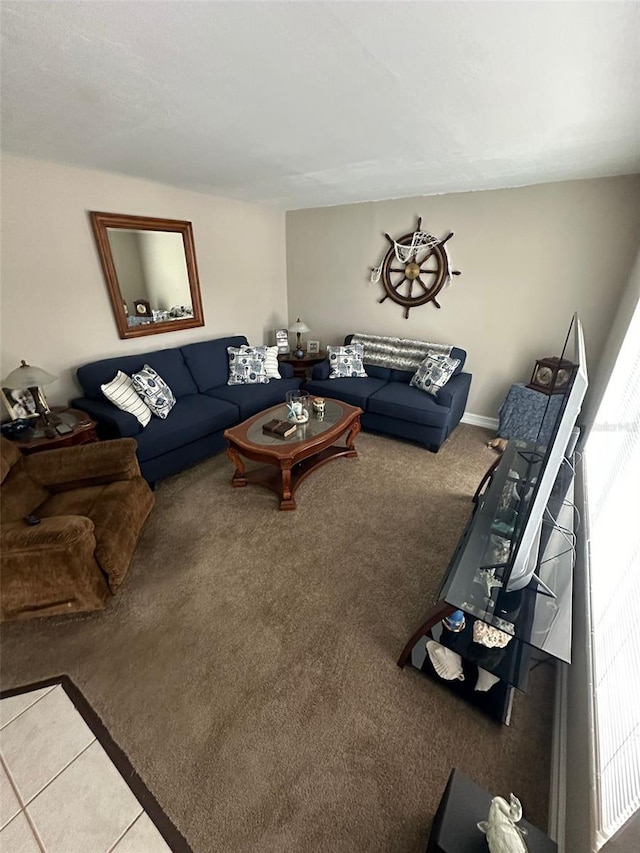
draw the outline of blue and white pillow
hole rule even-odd
[[[155,415],[162,419],[166,419],[176,401],[172,390],[153,368],[146,363],[142,370],[132,375],[131,379],[138,394]]]
[[[265,347],[250,347],[244,346],[239,348],[235,347],[227,347],[229,358],[229,372],[228,385],[266,384],[270,381],[265,368],[266,356]]]
[[[410,385],[417,387],[426,392],[435,396],[441,388],[445,386],[460,363],[460,360],[452,358],[446,355],[433,352],[429,352],[424,360],[420,365],[410,381]]]
[[[265,370],[266,374],[269,379],[282,379],[281,375],[279,371],[278,354],[278,349],[277,345],[271,346],[260,346],[252,347],[245,345],[241,345],[240,349],[244,351],[248,349],[252,349],[265,353]]]
[[[364,348],[362,344],[353,344],[351,345],[337,347],[331,346],[327,347],[330,369],[329,379],[342,378],[368,377],[363,365]]]

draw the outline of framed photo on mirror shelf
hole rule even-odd
[[[307,348],[306,350],[308,354],[318,354],[320,350],[320,345],[319,341],[311,340],[307,340],[306,344]]]

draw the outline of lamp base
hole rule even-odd
[[[302,349],[300,348],[293,351],[293,356],[296,358],[300,359],[304,358],[306,352]]]
[[[56,437],[55,425],[61,421],[50,409],[45,396],[41,388],[33,386],[28,389],[30,392],[36,404],[36,410],[38,417],[35,426],[44,430],[45,437],[52,438]]]

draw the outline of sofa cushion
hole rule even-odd
[[[409,370],[404,370],[392,369],[390,372],[390,380],[395,381],[409,383],[415,374],[415,371]],[[455,376],[459,374],[462,370],[466,359],[466,351],[457,347],[452,347],[450,354],[450,357],[454,359],[458,359],[460,363],[456,367],[452,375]]]
[[[21,521],[27,515],[33,514],[37,509],[49,496],[49,492],[25,470],[24,460],[20,458],[12,467],[2,483],[2,522],[8,522]],[[8,440],[3,438],[3,443]]]
[[[87,486],[62,492],[49,498],[38,511],[41,517],[79,516],[88,518],[93,522],[95,541],[95,558],[107,576],[112,592],[116,592],[124,578],[141,529],[153,503],[153,496],[146,483],[139,475],[133,478],[95,486]]]
[[[398,382],[392,382],[385,385],[368,399],[366,408],[369,412],[427,426],[442,427],[446,425],[450,415],[450,409],[437,403],[434,397],[404,383]]]
[[[216,399],[225,400],[237,406],[240,412],[239,420],[244,420],[262,410],[280,403],[284,403],[285,391],[298,389],[300,385],[300,380],[295,378],[278,380],[278,382],[272,381],[267,384],[239,385],[230,386],[224,385],[209,390],[206,395]]]
[[[178,399],[165,421],[154,417],[151,422],[137,438],[138,444],[138,459],[142,462],[159,456],[217,431],[223,430],[237,422],[239,418],[238,407],[230,403],[204,395],[195,394]]]
[[[183,346],[181,350],[186,363],[199,391],[203,393],[213,388],[227,383],[229,370],[227,347],[238,347],[249,344],[245,336],[235,336],[200,342]],[[170,384],[169,377],[165,377]]]
[[[227,381],[227,385],[246,385],[265,384],[269,383],[265,365],[266,359],[266,347],[228,347],[229,373]]]
[[[131,378],[119,370],[113,380],[101,386],[104,396],[119,409],[133,415],[143,427],[147,425],[151,419],[152,414],[150,408],[138,393]]]
[[[142,370],[133,374],[132,379],[133,386],[151,411],[160,418],[165,420],[175,404],[175,397],[170,387],[157,372],[146,363]]]
[[[389,381],[391,374],[391,370],[388,368],[375,365],[367,364],[365,360],[364,364],[364,368],[367,375],[368,376],[385,380],[385,381]]]
[[[459,360],[441,354],[433,353],[426,357],[415,373],[410,382],[410,387],[416,387],[425,392],[435,396],[441,388],[445,386],[459,364]]]
[[[84,391],[86,397],[96,400],[105,400],[100,386],[111,381],[119,370],[130,376],[148,364],[161,375],[172,390],[176,398],[197,393],[197,387],[186,364],[180,347],[146,353],[103,359],[78,368],[77,377]]]
[[[352,405],[358,406],[366,411],[367,402],[371,396],[387,384],[384,380],[371,377],[353,378],[331,379],[317,381],[311,380],[305,384],[304,389],[311,394],[328,398],[336,398]]]
[[[363,366],[363,358],[364,348],[359,344],[344,346],[328,346],[327,351],[331,370],[329,379],[343,378],[363,378],[367,376]]]

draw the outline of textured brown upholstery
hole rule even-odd
[[[153,493],[140,475],[136,454],[136,442],[131,438],[48,451],[24,457],[14,444],[2,436],[0,461],[2,512],[0,535],[1,562],[0,591],[2,620],[19,619],[102,608],[111,595],[117,592],[125,576],[142,528],[154,503]],[[31,527],[24,520],[25,515],[35,515],[42,521]]]

